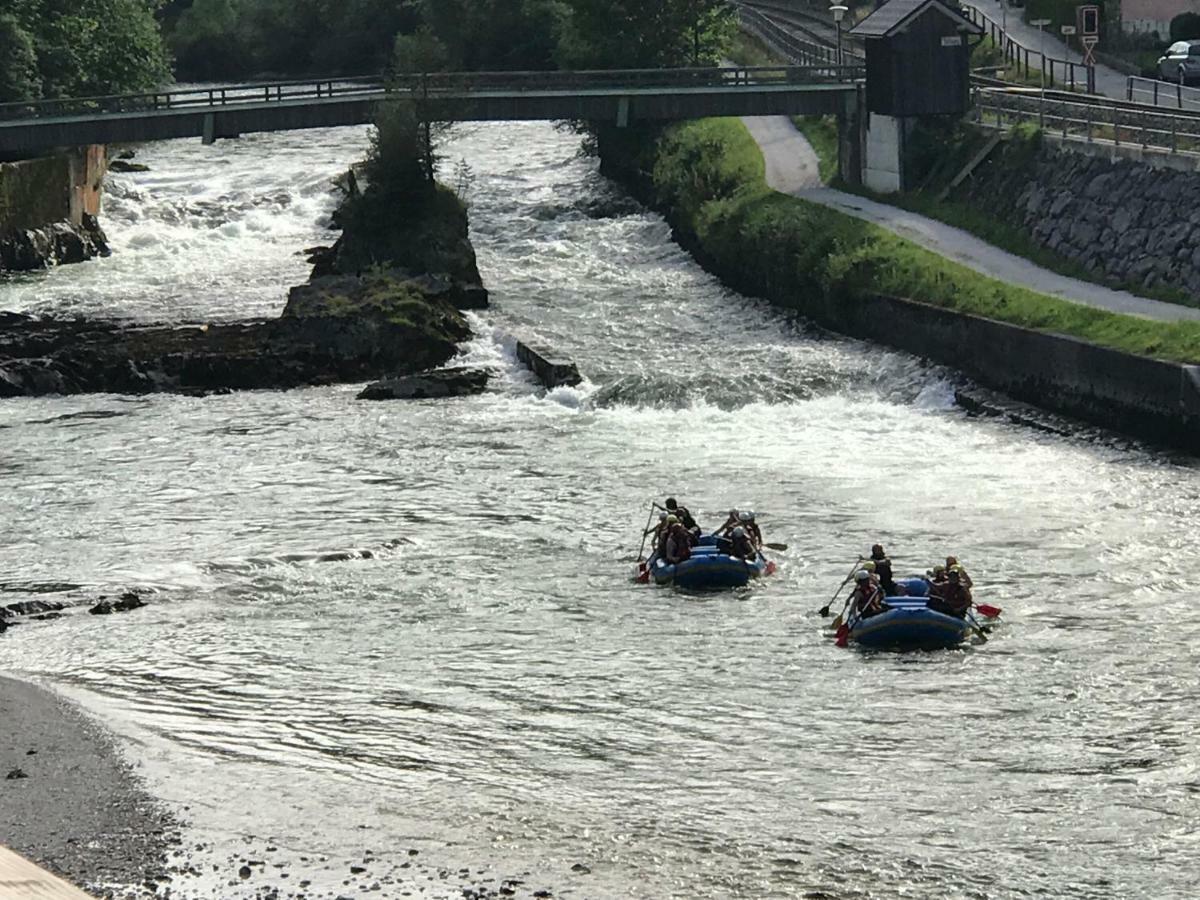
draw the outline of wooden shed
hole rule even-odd
[[[850,34],[864,39],[866,47],[866,103],[868,112],[895,117],[963,114],[969,106],[969,58],[972,49],[984,32],[955,8],[939,0],[889,0],[852,29]]]

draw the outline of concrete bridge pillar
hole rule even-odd
[[[863,153],[862,184],[871,190],[883,194],[900,192],[904,187],[904,152],[908,123],[906,119],[867,112],[863,133]]]

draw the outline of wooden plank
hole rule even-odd
[[[0,896],[6,900],[94,900],[91,896],[40,868],[30,861],[0,845]]]

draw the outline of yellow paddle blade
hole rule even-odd
[[[839,614],[832,623],[832,627],[835,629],[839,628],[843,623],[843,619],[841,614]]]

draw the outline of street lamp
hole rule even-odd
[[[1041,76],[1040,84],[1039,127],[1044,127],[1044,118],[1046,78],[1045,34],[1044,27],[1051,24],[1051,20],[1046,18],[1031,20],[1029,24],[1038,27],[1040,38]]]
[[[834,18],[837,30],[836,55],[835,59],[837,68],[842,67],[842,38],[841,25],[844,15],[848,11],[848,7],[839,2],[836,2],[829,8]]]

